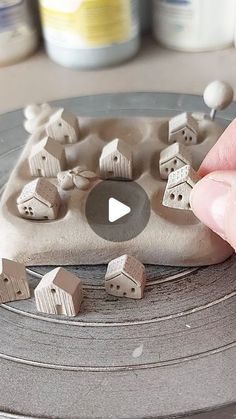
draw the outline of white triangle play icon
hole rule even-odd
[[[109,209],[108,214],[109,222],[113,223],[131,212],[131,208],[128,206],[119,201],[114,198],[110,198],[109,201]]]

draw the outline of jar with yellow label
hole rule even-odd
[[[44,37],[47,51],[51,59],[64,66],[75,68],[97,68],[116,64],[133,56],[138,50],[140,44],[139,33],[139,19],[138,4],[137,0],[40,0],[40,4]]]

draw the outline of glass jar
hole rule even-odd
[[[29,0],[2,0],[0,3],[0,65],[6,65],[14,63],[21,60],[35,51],[38,45],[38,29],[35,16],[35,5]]]
[[[235,24],[236,4],[235,0],[153,0],[154,15],[153,22],[153,32],[156,40],[165,46],[173,49],[187,51],[203,51],[220,49],[229,47],[233,45]]]

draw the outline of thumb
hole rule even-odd
[[[212,172],[199,181],[193,188],[190,199],[192,209],[195,215],[205,224],[224,239],[230,243],[232,247],[236,250],[236,171],[219,171],[217,172]]]

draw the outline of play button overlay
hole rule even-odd
[[[132,239],[139,235],[145,228],[150,218],[150,202],[146,193],[142,187],[135,182],[121,181],[108,181],[101,182],[94,187],[88,196],[86,204],[86,217],[90,227],[96,234],[107,241],[116,242],[124,242]]]
[[[109,221],[113,223],[114,222],[122,218],[131,212],[131,208],[114,198],[110,198],[109,201],[109,210],[108,214],[109,218]]]

